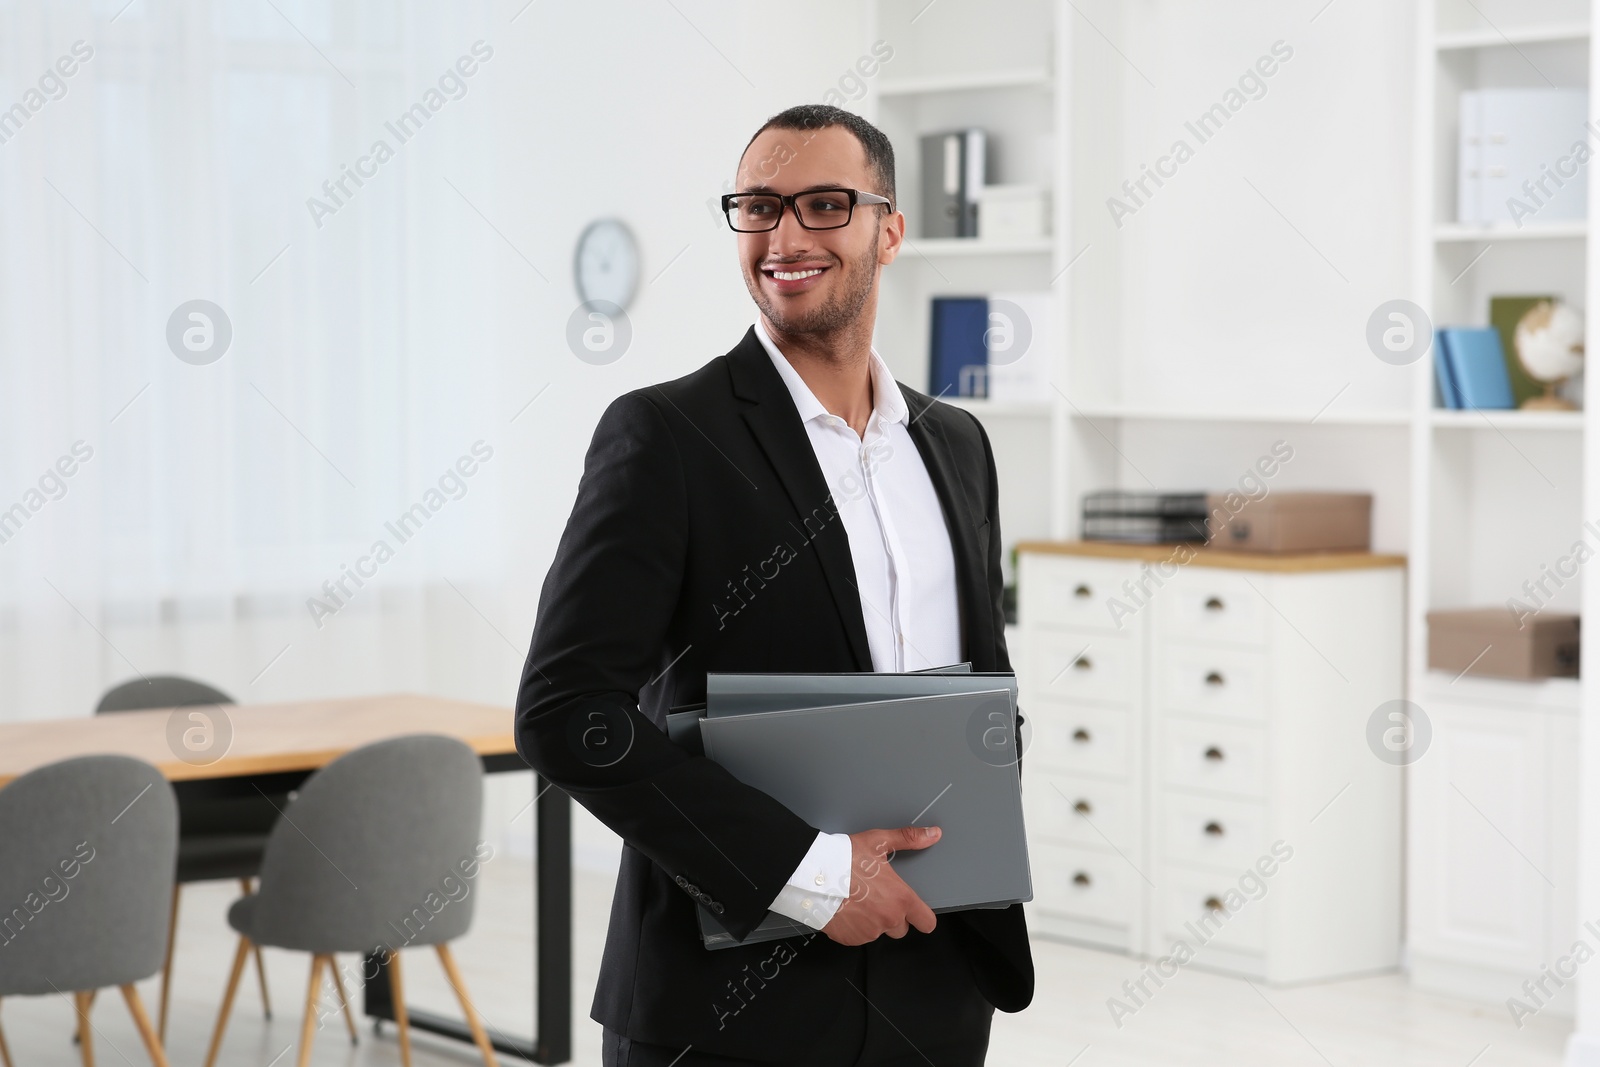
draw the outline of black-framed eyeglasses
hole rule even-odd
[[[777,229],[784,207],[791,209],[800,225],[806,229],[819,230],[842,228],[851,222],[856,204],[893,206],[889,199],[876,194],[845,188],[823,188],[789,195],[765,193],[730,193],[721,197],[723,211],[731,228],[737,232],[764,232]]]

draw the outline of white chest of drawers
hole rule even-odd
[[[1018,647],[1013,652],[1027,725],[1023,786],[1036,896],[1028,911],[1032,931],[1159,959],[1185,944],[1196,965],[1276,982],[1304,981],[1394,968],[1400,960],[1402,769],[1373,752],[1367,726],[1379,706],[1402,695],[1404,569],[1401,557],[1354,554],[1262,558],[1204,552],[1181,566],[1170,547],[1030,543],[1020,546]]]

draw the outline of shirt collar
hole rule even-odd
[[[790,393],[803,423],[829,414],[786,357],[782,354],[768,334],[762,321],[758,318],[754,327],[756,334]],[[874,412],[881,424],[906,423],[908,416],[908,409],[903,396],[888,367],[874,347],[869,347],[869,365],[873,386]]]

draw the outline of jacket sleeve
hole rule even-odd
[[[690,896],[708,905],[737,938],[754,928],[815,840],[819,831],[765,793],[745,785],[712,761],[679,748],[639,710],[638,694],[680,650],[665,647],[681,593],[691,525],[683,464],[663,413],[647,395],[630,392],[609,405],[592,438],[574,507],[545,580],[516,704],[516,743],[522,759],[658,865]]]

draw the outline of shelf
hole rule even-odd
[[[1519,228],[1509,224],[1495,225],[1449,223],[1437,224],[1433,236],[1437,242],[1486,242],[1584,238],[1587,234],[1587,219],[1574,219],[1539,223],[1535,222]]]
[[[1006,241],[986,240],[979,238],[963,238],[905,239],[906,253],[913,257],[919,254],[930,257],[978,256],[985,255],[1050,254],[1054,249],[1054,240],[1048,236],[1030,239]]]
[[[1316,425],[1374,426],[1404,427],[1410,422],[1409,412],[1402,410],[1389,411],[1379,410],[1355,411],[1324,410],[1320,415],[1314,410],[1306,411],[1239,410],[1235,409],[1187,410],[1114,406],[1077,407],[1071,412],[1079,417],[1151,421],[1225,422],[1238,423],[1312,423],[1314,416]]]
[[[1491,27],[1477,30],[1437,33],[1435,41],[1438,51],[1444,51],[1504,47],[1512,45],[1550,43],[1587,40],[1590,32],[1588,24],[1583,22],[1534,25],[1509,29],[1504,32]]]
[[[938,398],[943,402],[973,413],[981,417],[1049,418],[1052,412],[1052,405],[1047,401],[998,401],[985,398],[959,397],[947,397]]]
[[[1025,88],[1050,89],[1055,82],[1049,70],[1042,68],[1023,68],[1014,70],[987,71],[897,79],[886,79],[878,85],[879,96],[890,97],[990,89]]]
[[[1533,411],[1511,410],[1455,410],[1433,409],[1429,412],[1430,421],[1435,427],[1470,429],[1582,431],[1584,422],[1584,411]]]

